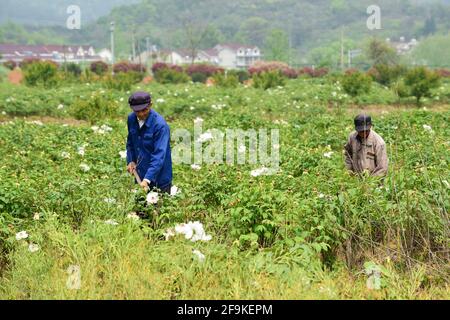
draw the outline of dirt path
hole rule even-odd
[[[31,116],[27,117],[15,117],[18,119],[22,119],[26,121],[39,121],[43,123],[44,124],[62,124],[60,125],[66,124],[72,126],[76,126],[89,125],[88,121],[81,120],[77,120],[73,118],[58,118],[43,116],[45,117],[39,116]],[[15,119],[13,118],[4,118],[4,119],[0,121],[0,123],[3,122],[7,122]]]
[[[353,105],[348,108],[347,111],[352,113],[359,112],[365,112],[373,114],[383,114],[393,112],[400,112],[411,111],[426,110],[432,112],[443,112],[450,111],[450,104],[433,104],[435,105],[418,107],[415,105],[371,105],[361,106]]]

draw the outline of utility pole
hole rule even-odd
[[[351,66],[351,50],[349,50],[348,53],[348,67],[350,70]]]
[[[66,53],[66,46],[64,43],[63,47],[63,51],[64,63],[65,74],[67,75],[67,68]]]
[[[135,60],[136,59],[136,55],[135,40],[135,27],[133,27],[132,32],[132,54],[133,64]]]
[[[352,59],[355,57],[359,56],[362,52],[362,50],[360,49],[357,49],[353,50],[348,50],[348,68],[351,68]]]
[[[340,62],[341,66],[339,67],[341,67],[341,71],[345,70],[344,69],[344,52],[343,35],[343,30],[341,27],[341,57]]]
[[[147,66],[148,66],[151,55],[150,48],[150,38],[148,37],[146,37],[146,62],[145,62]]]
[[[113,76],[114,74],[113,66],[115,61],[114,48],[114,30],[115,25],[114,21],[110,23],[111,40],[111,53],[112,57],[111,59],[112,71]]]
[[[140,72],[142,73],[142,65],[141,54],[142,56],[140,41],[138,41],[138,54]]]
[[[292,66],[292,59],[291,55],[292,51],[292,19],[289,19],[289,24],[288,39],[289,43],[288,56],[288,62],[289,66]]]

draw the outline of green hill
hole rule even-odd
[[[44,28],[22,28],[17,36],[4,28],[0,29],[0,41],[16,42],[15,37],[22,41],[37,42],[33,37],[41,37],[44,33],[48,41],[64,41],[70,43],[89,43],[99,47],[109,47],[110,36],[109,25],[111,21],[116,21],[116,52],[123,57],[128,57],[131,52],[132,33],[133,29],[138,46],[144,51],[147,37],[150,43],[166,48],[176,48],[187,47],[189,40],[186,30],[193,30],[195,36],[203,35],[199,46],[203,48],[212,46],[219,42],[242,42],[259,46],[263,49],[267,47],[267,36],[274,30],[280,30],[292,49],[293,62],[304,63],[311,61],[311,49],[335,47],[343,31],[346,49],[361,47],[366,40],[372,36],[395,39],[403,36],[407,38],[421,38],[435,34],[446,34],[450,28],[450,5],[440,0],[380,0],[382,30],[371,31],[365,26],[369,15],[365,12],[373,0],[317,0],[313,1],[299,0],[231,0],[227,1],[211,0],[143,0],[139,3],[116,7],[106,16],[86,25],[80,30],[68,30],[62,27]],[[124,1],[116,1],[109,4],[118,4]],[[93,6],[99,1],[90,1]]]

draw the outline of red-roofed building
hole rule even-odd
[[[28,58],[35,58],[43,60],[51,60],[59,63],[68,62],[72,62],[76,63],[97,61],[103,59],[98,55],[97,55],[93,47],[84,45],[79,46],[73,45],[28,45],[6,44],[0,44],[0,62],[11,60],[18,62]]]

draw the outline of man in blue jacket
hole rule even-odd
[[[143,92],[136,92],[129,97],[129,104],[133,112],[129,114],[128,118],[127,157],[127,169],[129,173],[137,172],[142,181],[141,186],[147,190],[155,188],[170,194],[172,182],[172,164],[170,142],[170,129],[162,116],[152,109],[152,100],[150,94]]]

